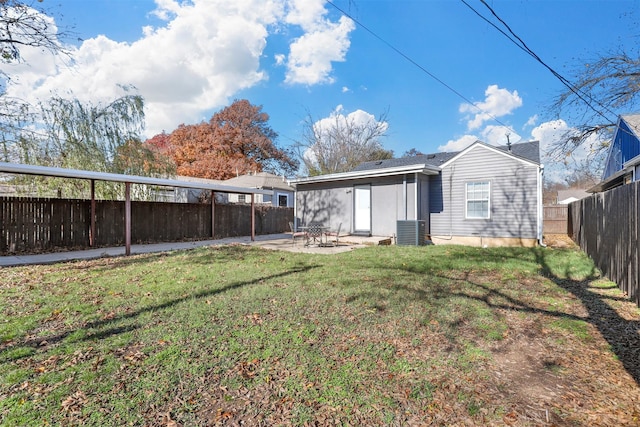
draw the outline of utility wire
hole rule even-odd
[[[425,68],[399,49],[384,39],[372,30],[356,19],[344,10],[334,4],[331,0],[327,0],[328,5],[329,4],[345,16],[355,22],[359,26],[398,54],[433,79],[482,113],[486,115],[499,124],[507,129],[511,129],[511,127],[506,125],[493,115],[480,108],[461,93]]]
[[[488,19],[479,12],[465,0],[459,0],[464,4],[478,16],[497,30],[518,47],[542,65],[575,95],[600,117],[604,118],[607,122],[613,122],[604,113],[594,107],[590,101],[595,101],[598,105],[609,113],[618,116],[604,105],[582,91],[567,79],[555,70],[544,61],[531,49],[527,45],[496,12],[485,0],[479,0],[491,13],[507,30],[508,34],[494,23]],[[587,101],[586,97],[590,98]]]

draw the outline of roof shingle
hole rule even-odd
[[[440,152],[437,153],[375,161],[364,162],[357,166],[353,171],[360,171],[400,167],[419,164],[425,164],[433,166],[439,166],[448,161],[461,152]],[[529,160],[538,164],[540,163],[539,144],[538,140],[530,142],[511,144],[511,153],[515,156]],[[509,151],[508,146],[497,146],[496,148],[506,152]]]

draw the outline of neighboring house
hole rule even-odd
[[[587,191],[592,192],[590,193],[604,191],[621,185],[640,180],[640,114],[633,114],[631,115],[623,115],[619,117],[607,156],[601,182]]]
[[[575,201],[582,199],[590,195],[586,190],[578,189],[569,189],[565,190],[558,190],[557,197],[557,204],[568,204]]]
[[[455,153],[441,153],[363,163],[350,172],[302,178],[290,181],[297,186],[295,214],[298,225],[318,222],[334,229],[340,224],[343,232],[380,236],[392,236],[397,233],[398,221],[420,220],[426,223],[426,233],[435,244],[450,243],[486,246],[503,245],[533,246],[542,239],[542,178],[543,168],[540,162],[538,141],[510,145],[506,147],[496,147],[477,141],[465,150]]]
[[[215,180],[184,176],[177,176],[178,180],[197,183],[219,184],[250,189],[265,189],[274,191],[273,195],[254,194],[254,203],[265,204],[272,204],[276,206],[294,207],[294,189],[289,185],[284,177],[262,172],[239,176],[226,180]],[[173,188],[167,187],[165,188],[155,188],[154,193],[154,200],[158,201],[188,203],[200,203],[209,194],[204,194],[202,189]],[[251,203],[251,198],[250,194],[225,193],[215,192],[216,203]]]
[[[226,185],[256,189],[260,189],[273,190],[273,196],[257,194],[254,203],[269,203],[274,206],[283,207],[294,207],[294,199],[295,189],[289,185],[285,177],[263,172],[258,172],[242,175],[222,182]],[[228,194],[228,201],[234,203],[250,202],[250,196],[239,194]]]
[[[197,188],[163,187],[159,187],[154,189],[152,197],[154,201],[186,203],[198,203],[202,201],[203,190]],[[224,181],[186,176],[176,176],[176,180],[196,183],[213,184],[223,184]],[[220,202],[222,197],[224,197],[223,193],[216,193],[216,200]]]

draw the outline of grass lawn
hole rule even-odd
[[[271,251],[253,247],[225,246],[179,252],[50,265],[0,269],[0,426],[78,425],[112,426],[309,425],[412,425],[607,426],[640,425],[640,311],[610,282],[601,278],[591,262],[576,249],[473,248],[446,246],[410,247],[372,247],[330,256]]]

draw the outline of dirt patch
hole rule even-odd
[[[552,423],[556,425],[570,425],[563,422],[561,417],[554,412],[554,404],[572,385],[570,381],[558,374],[562,369],[563,361],[549,349],[539,337],[520,336],[511,342],[501,351],[494,351],[493,356],[494,367],[491,373],[494,386],[505,401],[509,403],[511,410],[506,418],[514,422],[518,419],[539,423]]]
[[[589,336],[581,336],[572,331],[553,327],[548,317],[554,313],[538,309],[536,313],[525,316],[512,310],[503,310],[504,320],[509,326],[505,339],[488,348],[492,356],[488,367],[486,388],[495,397],[504,401],[506,412],[503,419],[507,425],[579,426],[587,425],[608,426],[640,426],[640,388],[632,374],[606,341],[595,324],[591,322],[588,309],[576,305],[563,314],[578,322],[583,318]],[[619,321],[629,327],[628,318],[636,316],[622,316]],[[625,341],[625,334],[614,335]],[[562,317],[555,319],[561,321]]]
[[[547,246],[555,248],[576,248],[577,246],[575,242],[566,234],[545,234],[543,240],[543,241]]]

